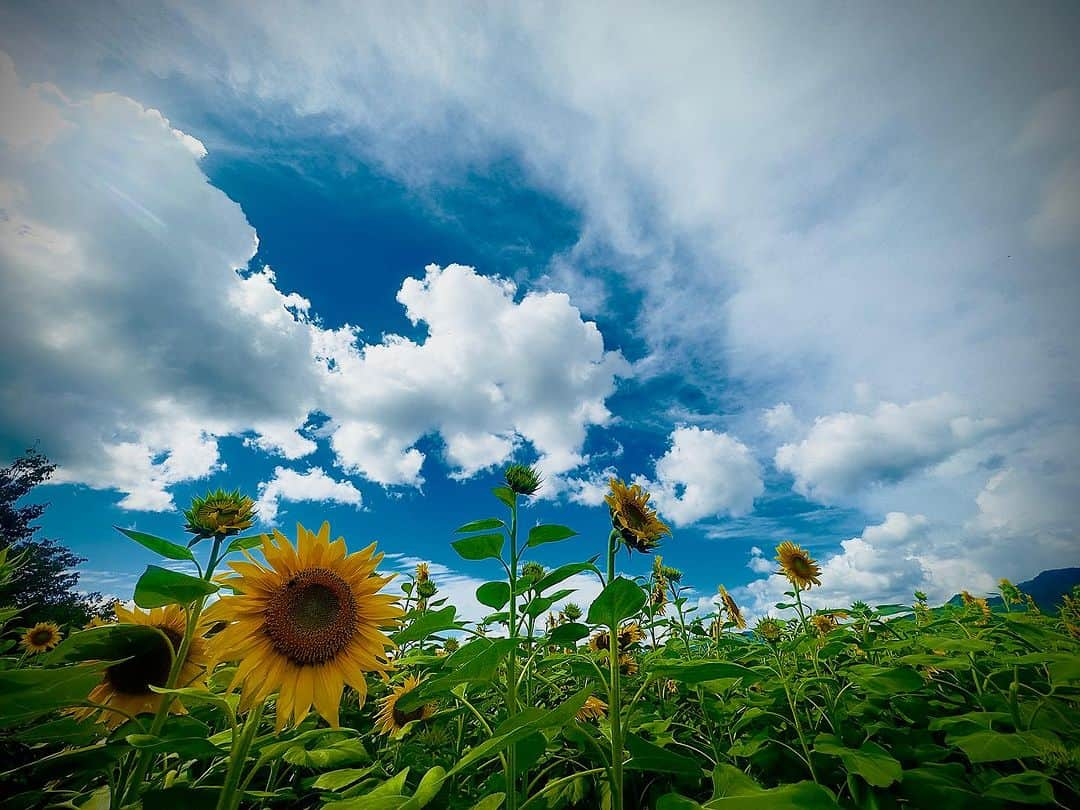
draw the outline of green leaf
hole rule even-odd
[[[905,770],[898,789],[901,795],[911,801],[913,807],[933,807],[950,808],[975,807],[978,801],[978,795],[972,791],[968,783],[964,766],[957,763],[942,764],[926,763],[916,768]]]
[[[352,738],[335,741],[310,750],[298,745],[285,751],[283,757],[286,762],[298,766],[322,770],[360,763],[370,762],[371,758],[360,740]]]
[[[194,561],[194,555],[190,549],[159,537],[130,529],[126,529],[116,526],[115,528],[129,538],[160,555],[169,559]]]
[[[313,787],[324,790],[339,791],[357,782],[371,773],[375,769],[375,765],[364,768],[353,768],[339,769],[322,774],[314,780]]]
[[[885,696],[891,696],[902,693],[916,691],[924,686],[923,678],[917,671],[908,667],[899,667],[887,668],[870,665],[859,665],[851,667],[849,671],[851,679],[866,691]]]
[[[492,493],[509,508],[514,508],[516,501],[516,494],[507,487],[497,487],[492,489]]]
[[[625,740],[626,748],[631,757],[624,767],[629,770],[670,773],[697,777],[702,771],[702,766],[696,759],[667,750],[632,733],[628,733]]]
[[[210,731],[206,724],[188,716],[170,717],[159,735],[141,734],[130,734],[125,737],[126,742],[138,749],[156,753],[176,753],[183,757],[200,758],[211,758],[224,753],[223,749],[211,743],[208,739]]]
[[[191,687],[168,689],[151,686],[151,690],[160,694],[172,694],[183,701],[202,702],[213,706],[221,711],[231,720],[235,720],[235,714],[232,705],[221,695],[202,689]]]
[[[848,748],[842,744],[840,740],[832,735],[819,735],[815,742],[814,751],[840,757],[848,771],[858,774],[869,784],[875,787],[887,787],[900,779],[902,774],[901,764],[879,745],[870,741],[865,742],[857,749]]]
[[[759,792],[763,789],[753,778],[737,767],[726,763],[719,763],[714,769],[712,774],[713,786],[713,799]]]
[[[135,586],[134,601],[139,607],[146,608],[160,607],[171,604],[188,604],[218,591],[219,587],[214,583],[185,574],[156,566],[150,564]]]
[[[227,547],[226,553],[238,552],[261,546],[263,543],[263,538],[267,535],[261,534],[234,538]]]
[[[913,612],[913,608],[910,606],[899,604],[887,604],[875,606],[874,610],[881,616],[888,616]]]
[[[27,668],[12,670],[0,670],[0,728],[28,721],[55,710],[68,707],[86,699],[90,691],[101,682],[104,664],[87,664],[53,669]]]
[[[999,778],[990,784],[983,792],[984,796],[1014,803],[1027,804],[1054,804],[1054,793],[1050,780],[1045,774],[1035,771],[1024,771],[1024,772]]]
[[[793,810],[835,810],[838,806],[832,794],[824,788],[812,782],[806,781],[757,792],[751,792],[712,799],[702,806],[677,794],[667,794],[659,799],[656,806],[658,810],[689,810],[700,807],[710,810]]]
[[[973,764],[998,761],[1039,757],[1050,746],[1055,746],[1059,744],[1057,737],[1051,731],[1037,730],[1014,733],[1005,733],[991,730],[978,732],[953,739],[952,744],[960,748]]]
[[[496,810],[503,805],[505,797],[505,793],[494,793],[484,797],[469,810]]]
[[[510,596],[510,587],[508,583],[500,581],[487,582],[478,587],[476,591],[476,598],[481,604],[499,611],[509,602]]]
[[[548,573],[533,586],[534,590],[540,593],[574,575],[586,571],[591,571],[599,575],[599,569],[594,565],[595,556],[592,561],[583,563],[571,563],[560,567]]]
[[[465,524],[455,529],[455,533],[467,533],[501,528],[505,527],[505,523],[501,520],[497,518],[489,518],[473,521]]]
[[[1051,681],[1055,687],[1059,687],[1080,682],[1080,655],[1066,655],[1056,656],[1054,661],[1048,667]]]
[[[680,664],[657,664],[648,668],[649,674],[658,678],[664,678],[690,684],[695,684],[716,680],[738,678],[745,685],[760,682],[765,676],[752,669],[733,663],[716,661]]]
[[[112,624],[71,633],[55,650],[40,658],[43,664],[52,665],[85,661],[106,661],[115,662],[138,656],[144,652],[164,649],[171,649],[171,644],[161,630],[148,625]]]
[[[472,536],[454,541],[451,544],[455,550],[463,559],[475,561],[491,558],[497,559],[501,557],[502,550],[504,543],[504,535],[499,533]]]
[[[556,626],[548,637],[548,643],[555,645],[563,645],[568,646],[573,644],[589,635],[589,628],[583,624],[570,622]]]
[[[647,597],[643,589],[635,582],[623,577],[617,577],[610,582],[590,605],[586,621],[592,624],[615,627],[623,620],[637,614],[645,603]]]
[[[438,610],[425,612],[413,621],[405,628],[391,636],[398,645],[421,639],[436,633],[454,629],[460,629],[461,623],[455,621],[456,609],[453,605]]]
[[[548,596],[542,597],[536,597],[528,602],[522,609],[522,612],[531,617],[535,618],[551,608],[558,601],[565,598],[573,593],[575,589],[562,589]]]
[[[577,535],[577,532],[565,526],[552,524],[535,526],[530,529],[527,544],[530,548],[547,543],[560,541]]]

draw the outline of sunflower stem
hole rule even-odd
[[[232,749],[230,755],[228,768],[222,790],[217,803],[217,810],[235,810],[239,805],[243,792],[238,790],[245,762],[253,740],[261,723],[265,701],[260,701],[253,707],[241,730],[234,728]]]
[[[518,712],[517,697],[517,677],[516,673],[517,653],[516,641],[517,637],[517,613],[516,609],[518,554],[517,536],[518,530],[518,496],[515,492],[511,512],[510,543],[510,563],[508,567],[510,591],[508,632],[512,643],[508,654],[507,665],[507,710],[508,718],[514,718]],[[518,802],[516,771],[516,744],[512,744],[507,748],[505,773],[506,791],[506,810],[517,810]]]
[[[623,741],[621,717],[621,680],[617,622],[608,624],[609,636],[609,714],[611,734],[611,761],[610,774],[611,806],[612,810],[623,810]],[[617,530],[612,530],[608,538],[607,581],[609,585],[615,580],[615,561],[620,535]]]

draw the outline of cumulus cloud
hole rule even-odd
[[[267,525],[276,525],[280,504],[284,502],[302,502],[327,503],[349,505],[359,509],[363,502],[361,492],[348,480],[335,480],[320,467],[310,467],[305,473],[277,466],[270,481],[259,483],[257,505],[261,522]]]
[[[794,475],[796,491],[814,499],[829,501],[851,495],[872,484],[895,483],[945,460],[960,450],[973,446],[996,428],[993,420],[971,418],[956,398],[943,395],[902,405],[882,401],[871,414],[841,412],[818,418],[802,440],[782,445],[775,454],[776,468]]]
[[[465,478],[505,460],[523,440],[532,443],[547,471],[556,474],[578,467],[587,430],[611,419],[604,402],[630,368],[617,352],[606,351],[595,323],[585,321],[564,293],[519,293],[514,284],[459,265],[428,267],[423,278],[406,278],[397,297],[414,324],[427,326],[427,339],[417,342],[393,334],[367,345],[353,325],[324,328],[300,293],[280,291],[273,269],[247,270],[258,240],[238,205],[208,183],[200,165],[206,147],[174,126],[159,112],[117,94],[98,94],[76,102],[44,86],[25,86],[7,58],[0,59],[0,92],[22,115],[16,128],[7,115],[0,131],[0,358],[1,452],[6,456],[39,439],[61,466],[55,480],[120,490],[124,509],[172,509],[171,485],[204,477],[219,467],[218,439],[244,435],[249,446],[294,460],[315,452],[317,442],[303,427],[316,409],[331,418],[324,430],[342,468],[384,485],[421,483],[424,455],[413,446],[423,435],[440,435],[454,475]]]
[[[670,435],[670,447],[664,455],[656,461],[653,481],[643,478],[636,479],[650,491],[660,513],[680,525],[689,525],[706,518],[724,514],[739,516],[752,510],[754,499],[764,492],[760,467],[749,448],[730,435],[694,426],[676,428]]]

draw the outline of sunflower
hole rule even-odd
[[[576,719],[582,721],[588,721],[594,719],[600,719],[604,717],[608,707],[606,703],[594,696],[590,695],[582,706],[575,715]]]
[[[823,637],[838,627],[838,621],[836,615],[832,613],[820,613],[812,616],[810,620],[816,631]]]
[[[798,590],[807,590],[814,585],[821,585],[820,577],[821,569],[806,550],[788,540],[776,547],[777,555],[776,559],[781,565],[781,572]]]
[[[658,518],[656,511],[648,506],[649,494],[640,485],[627,486],[623,481],[614,478],[610,480],[610,493],[604,498],[610,510],[613,526],[619,533],[627,547],[643,553],[648,553],[658,546],[662,535],[671,535],[671,529]]]
[[[112,623],[112,622],[100,616],[94,615],[83,627],[83,629],[91,629],[108,625]]]
[[[120,624],[143,625],[157,628],[166,637],[152,648],[106,669],[102,681],[88,695],[88,701],[117,709],[130,715],[156,712],[164,697],[150,689],[166,685],[175,654],[180,649],[187,624],[187,613],[181,605],[170,605],[145,611],[135,607],[131,611],[117,604],[114,609]],[[177,678],[176,687],[205,687],[207,659],[204,632],[207,625],[200,620]],[[114,729],[126,720],[126,715],[102,708],[98,721]],[[98,709],[84,706],[71,712],[80,720],[93,715]],[[180,700],[173,700],[170,709],[171,713],[182,714],[186,711]]]
[[[728,620],[734,624],[737,629],[742,630],[746,628],[747,624],[737,604],[727,591],[724,585],[719,585],[719,593],[724,609],[728,616]]]
[[[521,495],[532,496],[537,492],[543,482],[538,470],[533,466],[518,464],[512,464],[505,469],[504,476],[506,486],[514,492]]]
[[[415,579],[417,583],[428,581],[430,576],[429,563],[425,562],[417,562],[415,569]]]
[[[435,713],[437,706],[434,702],[426,703],[410,712],[403,712],[397,708],[397,703],[400,698],[420,685],[422,679],[410,674],[401,685],[393,688],[390,693],[379,701],[380,708],[375,717],[375,727],[378,732],[389,735],[401,730],[408,723],[419,720],[427,720]]]
[[[639,668],[637,661],[633,656],[628,654],[620,654],[618,658],[620,673],[626,676],[633,676],[638,672]]]
[[[185,530],[200,537],[223,536],[231,536],[249,528],[253,525],[256,512],[254,501],[237,490],[232,493],[219,489],[214,492],[210,492],[204,497],[194,497],[190,509],[183,511],[186,519]]]
[[[392,578],[374,573],[383,555],[375,553],[375,544],[349,555],[343,538],[330,542],[330,525],[324,522],[317,535],[298,524],[297,547],[278,531],[263,537],[262,552],[267,564],[263,566],[247,553],[248,561],[229,563],[236,575],[221,580],[237,594],[223,597],[207,610],[207,619],[228,621],[229,625],[211,640],[211,656],[214,661],[240,661],[229,690],[240,687],[242,710],[278,691],[275,725],[279,731],[291,720],[298,725],[313,708],[334,727],[339,726],[339,705],[345,683],[355,688],[362,704],[367,694],[366,672],[384,674],[393,668],[385,651],[395,645],[381,630],[395,626],[404,613],[391,595],[378,593]]]
[[[62,634],[58,625],[54,622],[39,622],[25,632],[21,640],[21,644],[27,654],[37,654],[46,652],[56,647],[62,639]]]
[[[755,627],[755,633],[769,643],[776,643],[781,639],[785,625],[781,620],[771,617],[765,617],[760,619]]]
[[[644,635],[638,623],[630,622],[620,628],[617,638],[619,652],[624,653],[629,647],[643,639]],[[600,631],[590,638],[589,646],[592,651],[597,653],[606,651],[610,649],[610,637],[608,631]]]

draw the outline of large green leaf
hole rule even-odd
[[[190,549],[159,537],[134,530],[118,527],[115,528],[129,538],[160,555],[168,559],[194,561],[194,555]]]
[[[253,548],[262,546],[265,534],[235,537],[229,544],[225,553],[237,552]]]
[[[577,535],[577,532],[565,526],[552,524],[533,526],[529,531],[527,545],[533,547],[552,542],[557,542]]]
[[[754,779],[737,767],[726,763],[720,763],[713,770],[712,778],[713,782],[713,799],[759,792],[764,789],[753,780]]]
[[[456,552],[464,559],[474,561],[492,558],[500,558],[504,542],[504,535],[500,533],[492,533],[473,536],[456,540],[451,543]]]
[[[977,732],[950,740],[952,744],[960,748],[973,764],[1039,757],[1050,747],[1055,747],[1061,743],[1052,732],[1044,730],[1035,730],[1010,733],[989,730]]]
[[[437,610],[425,612],[415,619],[405,628],[392,635],[392,639],[399,645],[418,640],[439,632],[461,628],[461,623],[455,621],[456,611],[455,606],[448,606]]]
[[[500,486],[492,489],[492,494],[494,495],[509,508],[513,508],[516,502],[516,494],[510,489],[508,487]]]
[[[824,788],[812,782],[805,781],[756,792],[749,792],[712,799],[702,805],[677,794],[667,794],[659,799],[656,806],[658,810],[694,810],[698,808],[728,810],[835,810],[838,806],[832,794]]]
[[[155,753],[175,753],[187,758],[212,758],[225,752],[207,739],[211,734],[207,725],[193,718],[187,716],[171,717],[158,735],[142,734],[131,734],[126,736],[126,741],[135,748]]]
[[[637,614],[643,606],[647,598],[644,590],[635,581],[622,577],[615,577],[603,590],[590,605],[586,621],[592,624],[615,627],[623,620]]]
[[[913,807],[931,807],[950,808],[975,807],[978,801],[978,795],[972,791],[967,780],[964,766],[957,763],[940,764],[934,763],[924,763],[918,767],[904,771],[902,780],[896,789],[904,797],[911,801]]]
[[[283,759],[290,764],[320,770],[370,762],[371,757],[359,739],[349,738],[321,744],[309,750],[302,745],[297,745],[285,751]]]
[[[476,598],[482,604],[497,610],[501,610],[509,601],[511,593],[509,584],[501,581],[487,582],[478,587],[476,591]]]
[[[86,699],[90,691],[101,681],[104,664],[86,664],[52,669],[31,668],[0,670],[0,727],[5,727],[32,720],[37,717],[55,710],[68,707]]]
[[[814,751],[840,757],[848,771],[858,774],[869,784],[875,787],[887,787],[900,779],[902,774],[901,763],[893,757],[881,746],[871,741],[864,742],[857,750],[844,746],[840,740],[832,735],[819,735],[815,742]]]
[[[625,742],[627,751],[631,757],[624,767],[629,770],[669,773],[691,776],[696,776],[702,774],[702,766],[698,760],[663,748],[632,733],[627,733]]]
[[[135,586],[134,600],[137,605],[143,608],[151,608],[165,606],[171,604],[188,604],[218,591],[219,587],[214,583],[185,574],[156,566],[150,564]]]
[[[557,626],[553,629],[548,638],[548,642],[553,645],[569,645],[573,644],[589,635],[589,630],[587,626],[579,623],[568,622]]]
[[[870,665],[858,665],[850,668],[849,672],[852,680],[865,690],[878,695],[891,696],[902,693],[916,691],[922,688],[925,684],[921,675],[914,669],[907,667],[881,667]]]
[[[498,518],[486,518],[467,523],[455,529],[455,533],[468,533],[482,531],[486,531],[493,529],[503,528],[506,524]]]
[[[580,562],[567,564],[553,570],[540,579],[533,587],[537,592],[542,593],[548,588],[553,586],[576,574],[586,571],[590,571],[600,574],[594,563],[595,557],[588,562]]]
[[[336,791],[346,788],[372,773],[376,766],[372,765],[365,768],[348,768],[335,770],[322,774],[314,780],[313,786],[318,789]]]
[[[522,609],[523,613],[531,617],[535,618],[547,611],[557,602],[574,593],[574,589],[561,589],[548,596],[536,597],[528,602]]]
[[[1052,785],[1048,776],[1040,772],[1034,771],[1023,772],[1002,777],[993,782],[984,790],[983,795],[991,798],[1004,800],[1012,803],[1027,804],[1054,804],[1054,793]]]
[[[171,644],[161,630],[147,625],[123,624],[111,624],[72,633],[53,651],[42,657],[42,664],[51,665],[85,661],[119,661],[137,656],[145,652],[171,648]]]

